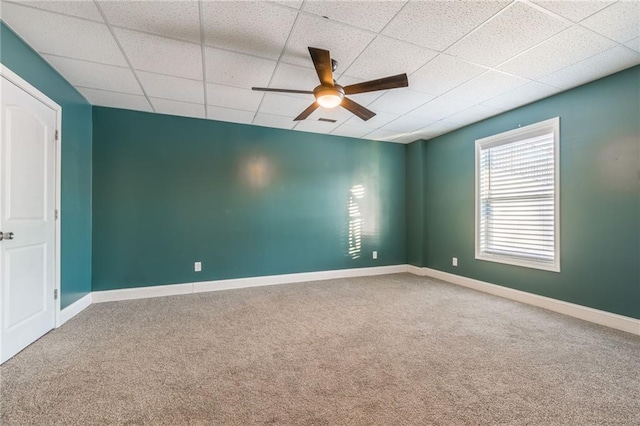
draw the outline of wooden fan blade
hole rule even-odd
[[[305,119],[319,107],[319,103],[315,102],[308,107],[300,114],[295,118],[294,117],[294,121],[300,121]]]
[[[307,47],[309,51],[317,73],[320,81],[323,86],[332,87],[334,86],[332,71],[332,67],[330,55],[330,51],[311,47]]]
[[[403,73],[398,75],[388,77],[375,80],[368,81],[347,86],[344,87],[345,94],[348,95],[368,92],[382,90],[404,87],[408,87],[408,82],[407,75]]]
[[[363,106],[345,97],[342,101],[340,105],[354,114],[363,120],[366,121],[377,114],[369,110]]]
[[[252,87],[252,90],[257,91],[275,92],[284,93],[308,94],[312,94],[315,92],[306,90],[284,89],[256,87]]]

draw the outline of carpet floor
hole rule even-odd
[[[640,425],[640,337],[428,278],[399,274],[376,277],[345,279],[96,304],[42,338],[0,367],[1,425],[182,424],[248,425],[253,424],[333,425]]]

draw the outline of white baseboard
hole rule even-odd
[[[91,304],[97,303],[213,291],[282,284],[306,282],[331,279],[382,275],[407,272],[420,276],[427,276],[501,297],[513,300],[630,333],[640,335],[640,320],[616,314],[518,290],[432,269],[403,264],[397,265],[289,274],[222,280],[111,290],[93,292],[61,311],[59,326]]]
[[[422,270],[426,268],[423,268],[412,265],[407,265],[407,272],[416,275],[421,276],[425,276],[425,272]]]
[[[58,325],[57,323],[56,328],[59,327],[70,319],[72,318],[88,307],[94,302],[93,298],[92,293],[89,293],[65,308],[60,311]]]
[[[158,297],[184,294],[193,293],[193,283],[187,283],[181,284],[162,285],[111,290],[95,291],[93,293],[93,302],[97,303],[127,300]]]
[[[501,297],[513,300],[559,313],[594,323],[634,334],[640,336],[640,320],[572,303],[530,293],[457,275],[428,268],[419,268],[409,264],[407,271],[422,276],[427,276]]]
[[[93,291],[93,302],[97,303],[144,298],[213,291],[282,284],[306,282],[330,279],[382,275],[407,272],[407,264],[398,265],[313,272],[232,279],[145,287],[99,291]]]

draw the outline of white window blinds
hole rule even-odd
[[[477,160],[478,164],[477,209],[478,213],[476,255],[487,260],[506,259],[506,263],[520,264],[517,261],[524,261],[526,267],[536,263],[544,269],[555,269],[557,252],[556,227],[556,148],[554,127],[548,127],[531,132],[521,131],[521,137],[510,136],[501,141],[495,139],[485,144],[480,143]]]

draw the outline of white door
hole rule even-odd
[[[0,349],[0,362],[4,362],[53,328],[55,324],[55,266],[54,262],[55,248],[55,145],[56,111],[52,109],[3,77],[0,90],[1,106],[0,149],[0,229],[2,239],[0,243],[1,336]]]

